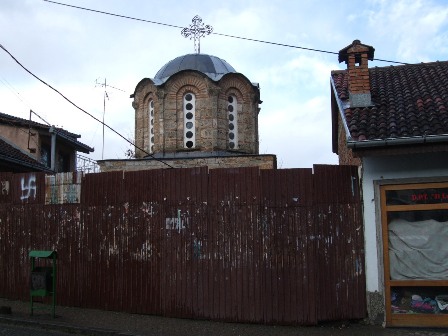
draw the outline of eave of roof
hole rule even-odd
[[[0,137],[0,160],[20,167],[24,167],[39,171],[52,172],[52,170],[45,166],[10,143],[4,138]]]
[[[448,142],[447,124],[448,116],[446,112],[448,106],[446,88],[448,80],[447,76],[448,62],[433,62],[427,63],[368,69],[371,75],[372,93],[375,105],[360,109],[350,109],[346,84],[346,78],[341,76],[346,74],[346,70],[332,71],[330,80],[335,103],[346,134],[346,142],[348,147],[354,149],[363,149],[393,146],[434,144]],[[353,136],[351,131],[353,127],[358,130],[363,126],[365,137],[358,138]],[[384,124],[375,123],[371,116],[384,119]],[[374,132],[377,126],[385,127],[385,132]],[[365,119],[359,117],[359,113],[367,113],[369,117]],[[392,130],[395,126],[397,130],[395,137]],[[409,123],[414,126],[411,133]],[[333,116],[333,123],[339,122]],[[373,135],[386,135],[380,138]],[[333,135],[333,148],[336,140]],[[401,130],[407,128],[407,134]],[[338,78],[338,86],[334,81]],[[423,118],[423,122],[419,122],[419,118]],[[372,83],[372,73],[375,77]],[[393,85],[392,90],[387,89]],[[358,113],[356,119],[354,113]],[[350,124],[347,118],[351,119]]]
[[[354,140],[347,140],[347,146],[350,148],[355,149],[379,147],[398,146],[407,145],[428,144],[443,143],[448,142],[448,134],[444,134],[442,135],[430,135],[410,137],[404,137],[383,139],[363,140],[358,141]]]
[[[17,159],[7,156],[0,154],[0,161],[8,162],[15,165],[32,169],[36,171],[48,172],[49,173],[54,173],[54,171],[53,171],[47,167],[42,165],[37,162],[35,164],[27,162]]]
[[[87,154],[94,151],[94,149],[85,144],[84,144],[80,142],[76,139],[72,138],[68,136],[63,132],[59,131],[62,130],[58,128],[54,128],[56,135],[62,138],[74,146],[76,150],[80,152],[87,153]]]
[[[13,116],[0,112],[0,123],[10,124],[18,126],[31,127],[42,131],[49,132],[52,127],[55,130],[56,134],[75,147],[76,150],[87,154],[94,151],[94,149],[83,143],[77,140],[81,136],[65,130],[61,128],[56,127],[43,124],[33,121]]]

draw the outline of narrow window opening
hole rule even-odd
[[[228,143],[229,149],[237,149],[238,147],[238,138],[237,109],[238,105],[237,104],[237,100],[236,96],[232,95],[231,94],[228,98],[227,110],[228,112]]]
[[[195,95],[191,93],[188,93],[184,95],[183,103],[184,121],[184,148],[192,149],[196,147],[195,138]]]
[[[148,105],[149,109],[149,152],[152,153],[154,152],[154,102],[151,98]]]

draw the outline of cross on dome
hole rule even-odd
[[[197,15],[192,19],[192,24],[191,24],[187,27],[182,29],[181,34],[186,38],[190,37],[189,38],[194,40],[194,44],[195,52],[199,54],[200,52],[200,38],[210,34],[213,32],[213,27],[209,25],[204,25],[204,23],[202,23],[202,19]]]

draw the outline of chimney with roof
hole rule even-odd
[[[357,107],[366,107],[372,105],[370,87],[370,81],[368,65],[368,60],[373,60],[375,50],[372,46],[364,45],[358,40],[354,40],[352,44],[339,51],[339,61],[340,63],[344,61],[347,65],[348,79],[348,86],[350,103],[350,107],[354,108]]]

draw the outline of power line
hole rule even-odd
[[[139,21],[166,26],[176,28],[184,28],[179,26],[168,24],[142,19],[127,16],[123,15],[106,12],[87,8],[71,5],[54,1],[48,0],[42,0],[44,1],[55,4],[84,10],[98,13],[108,15],[134,20]]]
[[[140,148],[117,131],[105,123],[98,119],[90,113],[80,107],[73,102],[63,94],[59,91],[33,73],[29,70],[16,59],[4,46],[0,44],[0,48],[6,52],[16,63],[32,76],[45,85],[57,93],[72,105],[95,120],[100,123],[119,136],[127,142],[144,153],[148,155],[154,159],[166,165],[171,168],[175,168],[164,161],[154,157],[154,155],[149,153],[143,149]]]
[[[154,24],[175,28],[183,29],[184,27],[143,19],[113,13],[76,6],[58,2],[50,0],[43,0],[43,1],[59,5],[78,9],[117,17],[122,18],[138,21]],[[255,42],[273,45],[303,50],[323,53],[332,54],[338,55],[338,52],[329,51],[318,49],[299,46],[290,45],[281,43],[249,38],[226,34],[222,33],[213,32],[210,34],[226,37],[238,39]],[[409,63],[374,58],[373,60],[384,62],[407,65]]]
[[[18,99],[25,105],[29,108],[29,105],[15,88],[2,76],[0,75],[1,76],[0,80],[4,86],[12,92],[16,97]]]

